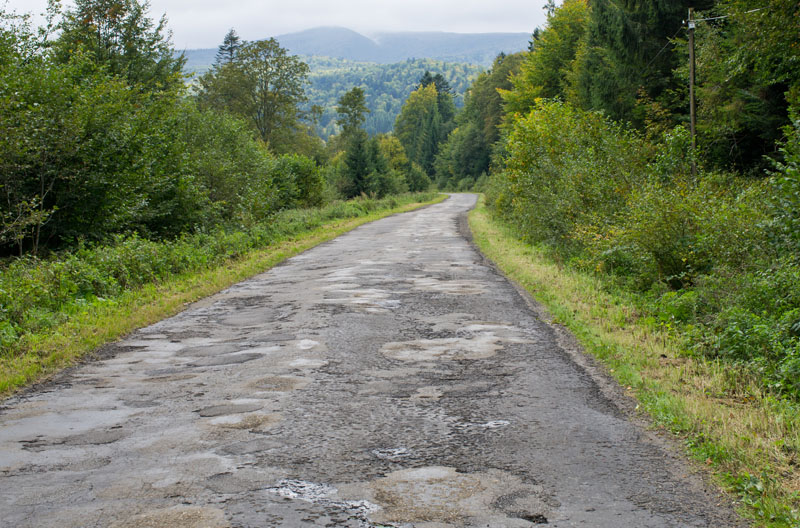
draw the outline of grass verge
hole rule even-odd
[[[509,277],[523,287],[550,312],[555,322],[568,328],[588,352],[606,366],[610,373],[639,403],[638,408],[649,415],[654,423],[678,435],[684,442],[691,457],[706,466],[720,486],[738,496],[739,513],[753,520],[757,527],[800,527],[800,478],[797,469],[800,448],[800,410],[795,406],[763,392],[756,383],[740,377],[724,364],[687,356],[681,348],[679,338],[648,322],[633,294],[620,291],[599,277],[563,267],[548,257],[545,251],[521,242],[509,228],[492,216],[481,199],[468,218],[476,246]]]
[[[106,299],[102,302],[70,305],[62,323],[41,332],[27,334],[11,349],[0,355],[0,397],[6,397],[16,390],[41,380],[85,357],[100,346],[112,342],[133,331],[178,313],[191,303],[222,290],[240,281],[267,270],[277,264],[314,246],[332,239],[363,224],[398,213],[405,212],[445,200],[446,195],[438,195],[435,199],[426,202],[401,204],[391,208],[373,211],[364,216],[331,221],[321,226],[303,231],[281,242],[262,249],[253,250],[210,268],[175,275],[163,280],[125,291],[112,299]]]

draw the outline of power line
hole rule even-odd
[[[729,18],[734,15],[724,15],[722,16],[713,17],[698,19],[693,20],[697,22],[717,20]],[[746,11],[740,14],[748,14],[768,9],[768,7],[761,8]]]
[[[647,65],[645,69],[649,67],[660,55],[669,46],[678,34],[683,28],[681,25],[675,33],[662,48],[651,60]]]
[[[646,70],[669,46],[678,34],[682,30],[686,27],[687,22],[685,19],[682,24],[675,33],[668,41],[650,61],[645,67]],[[717,20],[728,18],[734,15],[725,15],[723,16],[711,17],[699,19],[693,19],[693,22],[697,22]],[[740,14],[748,14],[768,9],[768,7],[763,7],[761,8],[753,9]]]

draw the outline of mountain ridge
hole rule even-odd
[[[294,55],[328,57],[358,62],[367,62],[379,64],[392,64],[412,59],[427,58],[447,62],[471,64],[488,67],[499,53],[513,53],[527,49],[530,37],[529,33],[467,33],[402,31],[398,32],[370,32],[368,36],[347,28],[335,26],[324,26],[276,36],[276,40]],[[184,51],[189,61],[186,69],[200,73],[212,64],[216,48],[202,49],[188,49]]]

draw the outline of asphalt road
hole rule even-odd
[[[276,526],[381,527],[520,527],[544,525],[559,527],[724,527],[738,525],[732,513],[658,436],[631,419],[624,396],[537,316],[527,300],[480,256],[464,234],[464,213],[475,203],[473,195],[456,195],[442,204],[375,222],[313,249],[101,351],[100,359],[70,370],[46,384],[4,402],[0,415],[0,525],[12,527],[265,527]]]

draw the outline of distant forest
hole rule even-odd
[[[446,63],[429,59],[417,59],[395,64],[384,65],[364,63],[355,63],[341,59],[311,58],[306,60],[311,68],[309,79],[311,84],[306,93],[309,99],[308,104],[322,106],[323,112],[315,128],[322,138],[326,138],[339,132],[336,123],[337,116],[336,105],[339,98],[346,92],[354,87],[359,87],[364,91],[369,112],[366,116],[364,127],[369,135],[391,132],[403,105],[410,93],[419,87],[419,81],[426,71],[437,72],[445,78],[453,91],[455,107],[463,107],[465,92],[483,68],[474,65]]]
[[[480,66],[466,63],[450,63],[429,59],[411,59],[393,64],[380,64],[325,57],[302,57],[303,61],[310,66],[309,83],[305,93],[308,98],[305,108],[320,107],[322,112],[314,128],[321,138],[325,139],[339,132],[336,123],[337,114],[336,107],[338,99],[346,92],[354,87],[359,87],[364,90],[368,110],[364,127],[369,135],[391,132],[395,121],[403,104],[411,92],[417,88],[419,80],[426,71],[439,72],[448,81],[454,93],[456,107],[463,107],[465,92],[484,68]],[[185,54],[187,61],[184,71],[195,74],[205,73],[215,61],[216,50],[187,50]]]

